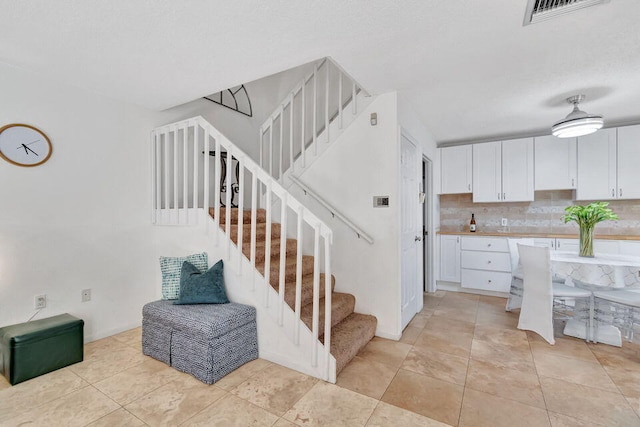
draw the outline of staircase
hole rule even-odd
[[[291,184],[303,185],[299,177],[359,115],[358,106],[365,106],[372,101],[354,80],[337,64],[328,57],[314,65],[314,71],[302,80],[260,128],[260,158],[256,162],[202,117],[194,117],[154,129],[151,136],[151,220],[154,225],[198,226],[215,243],[209,250],[212,256],[225,259],[225,265],[234,271],[232,287],[228,288],[237,301],[253,305],[257,308],[260,357],[334,383],[338,374],[374,335],[378,323],[375,317],[354,312],[355,296],[335,291],[335,278],[331,273],[333,230],[287,189]],[[342,215],[331,208],[332,213],[373,245],[373,240],[369,238]]]
[[[354,313],[355,297],[350,294],[335,292],[335,277],[331,276],[331,339],[330,352],[336,360],[336,374],[340,372],[349,362],[374,336],[377,322],[375,316]],[[256,210],[255,244],[255,267],[265,277],[266,253],[270,253],[269,272],[269,283],[277,293],[279,289],[280,263],[282,240],[277,237],[271,240],[270,252],[266,248],[266,236],[268,227],[266,210],[260,209]],[[314,256],[301,255],[300,319],[311,332],[313,328],[314,270]],[[297,240],[288,238],[285,242],[284,301],[292,310],[296,310],[296,274],[298,266]],[[238,245],[238,235],[242,233],[243,245],[243,253],[247,260],[251,258],[252,224],[250,210],[242,210],[242,222],[243,232],[239,233],[239,208],[230,208],[229,235],[234,244]],[[221,210],[219,223],[222,230],[226,231],[227,223],[227,210]],[[270,231],[272,236],[281,236],[281,224],[271,223]],[[319,298],[319,307],[326,307],[324,290],[320,289]],[[324,324],[325,310],[319,309],[318,324]],[[216,211],[211,207],[209,213],[213,219]],[[325,275],[320,273],[320,282],[325,283]],[[319,339],[323,342],[324,334],[320,332]]]

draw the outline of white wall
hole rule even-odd
[[[57,84],[0,64],[0,124],[23,123],[34,125],[50,136],[54,153],[47,163],[33,168],[19,167],[0,160],[0,325],[6,325],[25,321],[34,314],[33,303],[34,294],[47,294],[48,305],[35,319],[68,312],[85,320],[85,339],[91,340],[140,325],[142,305],[159,295],[158,256],[170,252],[196,251],[199,247],[181,248],[178,242],[161,241],[150,222],[149,133],[153,127],[171,120],[171,114],[153,112],[73,88]],[[80,293],[85,288],[92,289],[92,301],[82,304]]]
[[[253,109],[253,117],[249,117],[204,99],[198,99],[186,104],[175,107],[165,112],[178,120],[200,115],[208,121],[230,140],[255,160],[259,162],[259,129],[262,124],[296,85],[303,78],[313,71],[313,62],[254,81],[245,84]]]
[[[378,319],[377,336],[400,338],[399,312],[400,308],[399,292],[399,270],[397,253],[399,204],[398,193],[399,162],[397,144],[397,99],[395,93],[388,93],[377,97],[328,149],[325,153],[300,176],[301,180],[374,238],[375,242],[372,246],[362,239],[358,239],[354,232],[337,219],[333,219],[329,212],[295,186],[290,188],[295,197],[309,207],[334,230],[334,241],[332,255],[332,267],[336,280],[336,291],[356,295],[356,312],[375,315]],[[377,195],[390,195],[390,208],[373,208],[373,197]],[[370,112],[376,112],[378,116],[378,126],[369,125]]]

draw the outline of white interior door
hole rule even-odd
[[[418,228],[419,222],[418,218],[419,208],[419,178],[421,174],[418,168],[419,162],[416,145],[402,134],[401,139],[401,319],[403,330],[417,312],[417,305],[418,289],[420,285],[418,272],[421,267],[418,254],[422,238],[422,230]]]

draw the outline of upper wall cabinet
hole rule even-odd
[[[640,172],[638,168],[640,161],[640,126],[630,126],[616,129],[606,129],[578,138],[578,186],[576,194],[576,200],[640,199]]]
[[[534,201],[534,161],[533,138],[520,139],[477,144],[473,145],[473,202],[503,202]]]
[[[535,165],[535,190],[552,190],[575,189],[577,182],[577,138],[571,138],[561,139],[550,135],[548,136],[535,137],[534,143]]]
[[[617,173],[618,199],[640,199],[640,125],[633,126],[621,127],[617,129]]]
[[[472,193],[472,145],[463,145],[461,146],[447,147],[439,149],[441,169],[441,194]]]

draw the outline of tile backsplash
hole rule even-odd
[[[472,194],[440,195],[440,230],[450,232],[468,232],[471,213],[475,214],[478,231],[508,231],[516,233],[543,233],[578,234],[578,228],[574,221],[565,225],[562,219],[565,207],[574,204],[588,204],[590,201],[573,201],[573,190],[561,190],[557,191],[536,191],[534,202],[494,203],[472,203]],[[596,235],[600,234],[617,235],[640,235],[640,200],[622,200],[618,201],[609,201],[609,207],[619,216],[619,220],[600,222],[595,228]],[[506,229],[501,226],[501,218],[506,218],[508,222]]]

